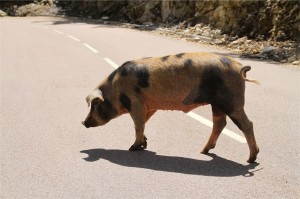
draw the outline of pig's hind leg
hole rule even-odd
[[[226,125],[226,114],[214,106],[212,106],[213,120],[213,125],[212,132],[209,139],[207,143],[201,152],[201,153],[206,154],[210,151],[209,150],[214,148],[216,144],[218,138],[220,134]]]
[[[254,135],[253,124],[248,118],[243,108],[242,110],[236,111],[228,115],[231,119],[238,127],[244,134],[248,144],[248,146],[250,150],[250,156],[247,162],[252,163],[255,161],[259,152],[259,148],[256,143],[256,140]]]

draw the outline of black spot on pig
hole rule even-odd
[[[165,56],[160,59],[164,62],[168,60],[169,56]]]
[[[188,67],[192,66],[192,60],[191,59],[187,59],[185,60],[184,61],[184,67]]]
[[[229,88],[226,86],[222,76],[221,70],[219,68],[213,67],[209,67],[203,72],[202,76],[202,80],[199,87],[199,92],[194,102],[197,103],[208,103],[216,107],[221,110],[225,113],[228,114],[232,112],[234,107],[233,100],[233,95]]]
[[[126,76],[131,73],[134,72],[134,71],[137,66],[137,64],[131,61],[127,61],[129,62],[126,62],[119,67],[119,69],[118,69],[121,75],[122,76]]]
[[[113,71],[108,77],[108,81],[111,82],[112,82],[113,79],[117,73],[117,70]]]
[[[130,61],[125,63],[118,69],[121,75],[121,76],[125,77],[129,75],[134,75],[137,79],[137,85],[142,88],[145,88],[149,86],[149,71],[147,66]]]
[[[138,70],[136,71],[136,75],[138,79],[137,85],[142,88],[150,87],[149,86],[149,71],[147,67],[145,66],[141,66],[143,67],[138,67]]]
[[[186,53],[182,53],[174,55],[178,58],[182,58],[185,54]]]
[[[99,116],[102,117],[100,118],[107,122],[113,118],[117,115],[117,111],[116,110],[112,104],[109,100],[105,99],[98,107]]]
[[[220,59],[220,60],[224,66],[229,67],[232,65],[232,61],[227,57],[226,56],[222,56]]]
[[[131,110],[131,101],[129,97],[123,93],[121,93],[119,99],[121,103],[124,107],[125,108],[130,112]]]

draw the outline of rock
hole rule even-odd
[[[207,37],[212,37],[212,33],[207,30],[205,30],[202,32],[202,36]]]
[[[200,17],[202,15],[198,12],[196,12],[194,16],[196,17]]]
[[[226,11],[224,7],[222,6],[217,7],[214,11],[213,14],[214,21],[216,22],[217,27],[224,27],[226,24],[228,19],[227,19],[226,15]]]
[[[186,38],[186,41],[190,41],[197,42],[201,40],[199,37],[192,37],[190,38]]]
[[[293,55],[288,58],[287,57],[287,61],[291,63],[295,61],[296,61],[296,55],[297,54]]]
[[[294,65],[300,65],[300,61],[298,60],[291,63]]]
[[[162,1],[161,8],[161,13],[162,21],[165,22],[166,22],[169,17],[170,16],[172,12],[171,7],[171,2],[169,1]]]
[[[229,37],[228,40],[229,41],[231,42],[237,40],[239,38],[236,36],[232,37]]]
[[[233,45],[237,44],[241,44],[245,43],[248,39],[247,36],[240,38],[230,43]]]
[[[0,17],[3,17],[7,16],[7,13],[1,10],[0,11]]]
[[[286,34],[281,30],[279,31],[278,32],[276,36],[277,40],[281,40],[281,41],[286,39]]]
[[[212,41],[214,42],[213,43],[217,45],[220,45],[225,43],[226,42],[220,39],[216,39]]]
[[[100,18],[103,20],[109,20],[109,17],[108,16],[104,16]]]
[[[184,33],[188,34],[192,32],[191,29],[188,29],[184,30]]]
[[[47,5],[31,3],[30,4],[24,5],[17,8],[15,12],[15,16],[49,16],[56,15],[58,12],[58,8],[56,7],[51,6],[46,4]]]
[[[264,48],[263,48],[261,52],[262,53],[269,53],[276,50],[277,49],[273,46],[268,46]]]
[[[155,25],[151,22],[144,22],[143,25],[146,26],[153,26]]]
[[[202,41],[211,42],[212,40],[212,38],[203,36],[198,36],[198,38]]]

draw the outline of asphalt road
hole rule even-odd
[[[171,111],[158,111],[147,124],[145,132],[148,138],[148,150],[141,152],[129,152],[128,149],[134,141],[134,133],[133,122],[128,115],[121,116],[103,127],[86,129],[80,123],[86,116],[89,110],[84,98],[100,81],[114,70],[114,66],[119,65],[128,60],[152,56],[160,56],[184,52],[207,51],[231,54],[211,47],[163,37],[147,32],[96,24],[80,23],[70,20],[47,18],[0,18],[1,48],[1,198],[5,199],[18,198],[22,199],[37,198],[211,198],[300,198],[299,150],[300,108],[299,67],[277,64],[265,61],[238,59],[245,65],[251,65],[252,69],[247,75],[262,82],[260,86],[247,82],[246,95],[246,112],[254,124],[255,135],[260,148],[257,163],[251,164],[246,163],[249,153],[247,144],[226,135],[221,135],[216,146],[209,155],[200,154],[211,132],[210,127],[181,112]],[[211,118],[210,105],[196,109],[192,112],[207,119]],[[227,130],[237,135],[243,135],[228,118]]]

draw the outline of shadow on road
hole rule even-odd
[[[125,150],[119,150],[113,149],[109,150],[101,149],[91,149],[87,150],[80,151],[81,153],[85,153],[89,156],[85,158],[82,158],[86,161],[91,162],[97,161],[100,159],[104,159],[116,164],[128,167],[132,167],[148,169],[159,171],[171,172],[178,173],[194,175],[212,176],[221,177],[228,177],[239,176],[241,175],[247,177],[254,176],[253,172],[248,171],[254,168],[260,164],[256,163],[247,165],[243,165],[220,157],[214,154],[208,154],[213,160],[208,161],[186,158],[182,157],[166,156],[158,155],[154,152],[145,150],[146,151],[132,152]]]

